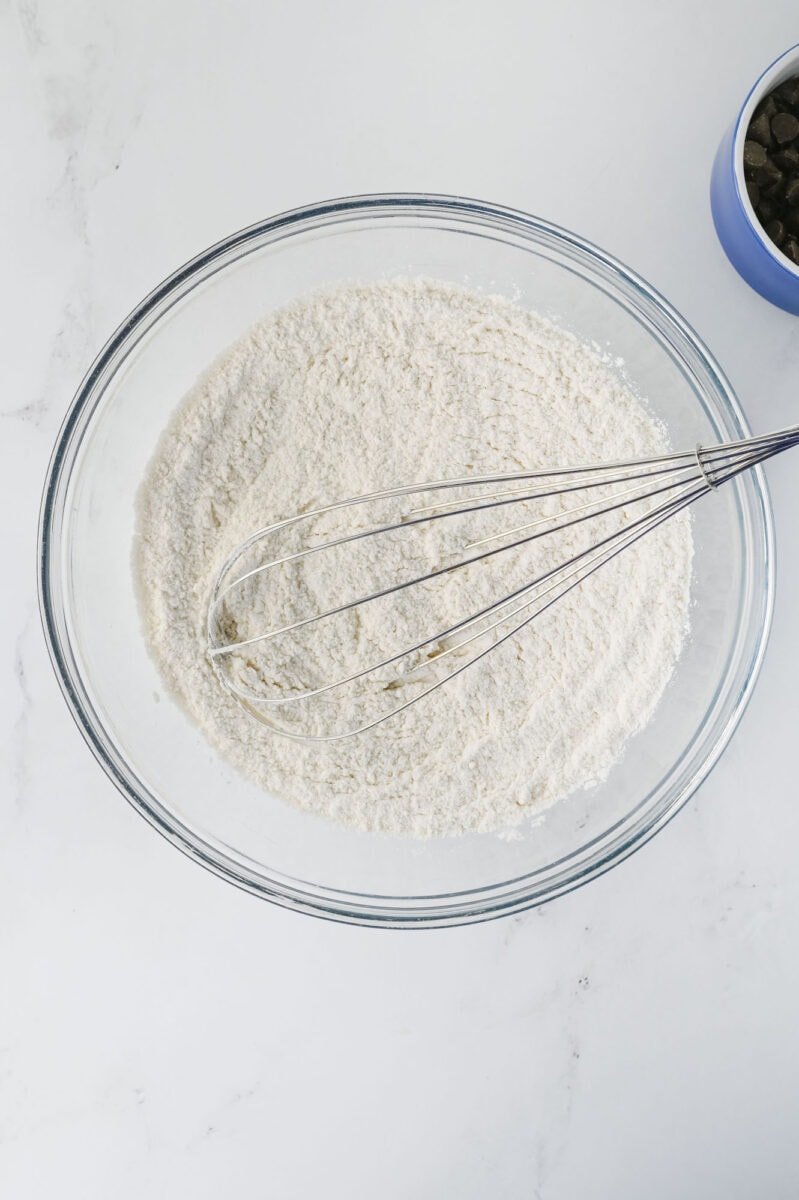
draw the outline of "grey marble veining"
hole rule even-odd
[[[24,802],[27,785],[27,756],[29,752],[29,741],[28,737],[30,705],[32,699],[26,675],[25,654],[25,645],[29,640],[34,618],[30,613],[16,641],[14,647],[13,670],[17,693],[18,711],[11,728],[12,757],[11,770],[14,804],[17,809],[21,808]]]

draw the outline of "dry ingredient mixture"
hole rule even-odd
[[[328,743],[297,742],[272,733],[246,713],[220,685],[206,657],[206,607],[218,568],[236,544],[254,529],[324,503],[398,484],[463,474],[520,471],[661,453],[668,449],[664,432],[620,378],[616,364],[549,322],[504,300],[424,279],[325,290],[266,318],[220,358],[187,396],[164,435],[140,490],[134,566],[147,640],[167,686],[227,759],[266,789],[304,809],[362,829],[423,837],[510,828],[575,790],[606,778],[629,737],[648,721],[665,689],[686,636],[692,553],[691,525],[687,513],[673,519],[596,574],[487,659],[388,723],[354,738]]]

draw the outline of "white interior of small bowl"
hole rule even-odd
[[[84,695],[82,721],[90,723],[113,755],[127,790],[147,812],[218,869],[265,893],[345,915],[456,912],[462,917],[492,907],[498,895],[523,892],[528,902],[574,882],[600,848],[624,838],[636,840],[695,786],[723,742],[758,655],[769,604],[767,505],[757,478],[750,476],[702,500],[695,509],[696,558],[690,640],[653,721],[636,737],[606,782],[572,795],[509,838],[488,834],[425,842],[359,833],[305,814],[249,783],[220,757],[164,689],[145,645],[132,584],[131,561],[135,493],[163,429],[183,395],[215,356],[266,312],[318,287],[343,281],[423,275],[503,294],[547,316],[623,360],[619,368],[665,424],[676,449],[740,434],[735,415],[679,354],[672,352],[632,300],[616,294],[611,271],[604,280],[568,253],[513,229],[490,228],[486,221],[398,212],[385,217],[360,213],[253,245],[196,284],[95,385],[85,412],[85,430],[68,483],[60,551],[65,630]]]

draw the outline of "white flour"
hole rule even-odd
[[[396,484],[461,474],[512,471],[633,457],[667,450],[664,434],[606,361],[554,325],[505,301],[423,279],[322,292],[265,319],[220,359],[186,398],[164,436],[140,491],[135,568],[148,643],[167,685],[226,758],[260,784],[298,806],[364,829],[424,836],[506,828],[608,773],[629,737],[649,719],[670,677],[686,633],[692,551],[688,516],[672,520],[602,570],[486,660],[387,724],[357,738],[325,744],[295,742],[273,734],[247,714],[220,686],[205,656],[207,602],[217,569],[236,543],[256,528],[314,506]]]

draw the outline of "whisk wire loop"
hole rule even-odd
[[[208,608],[208,657],[221,682],[255,717],[292,737],[327,742],[368,730],[403,711],[486,657],[643,537],[711,491],[799,442],[799,425],[766,435],[650,458],[577,467],[465,477],[397,487],[337,502],[257,530],[232,552],[219,571]],[[269,668],[256,668],[249,653],[303,634],[313,637],[315,627],[436,581],[497,556],[529,551],[538,540],[558,534],[570,537],[579,529],[613,517],[619,525],[590,543],[567,551],[562,561],[537,572],[499,597],[423,636],[378,655],[361,667],[332,671],[329,679],[304,687],[272,677]],[[365,539],[410,535],[439,523],[455,523],[514,506],[557,504],[574,495],[562,508],[462,543],[462,556],[337,603],[244,636],[225,619],[228,607],[250,587],[268,585],[269,573],[330,551],[346,554]],[[267,552],[286,533],[300,532],[304,524],[335,516],[340,521],[350,509],[362,517],[386,504],[426,495],[434,500],[383,519],[276,554]],[[333,714],[332,731],[277,720],[276,715],[315,701],[325,705],[325,714]],[[352,687],[369,684],[381,705],[374,716],[342,716],[336,698],[340,693],[343,707],[350,703]],[[400,684],[417,686],[410,697],[395,694]],[[397,680],[385,678],[393,670]]]

